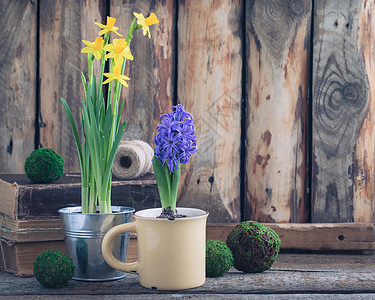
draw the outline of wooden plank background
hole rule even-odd
[[[182,166],[179,190],[179,205],[186,206],[202,207],[210,212],[209,220],[213,222],[230,222],[240,220],[240,177],[241,117],[241,81],[242,53],[241,44],[242,32],[241,25],[241,1],[187,1],[180,3],[178,15],[179,19],[178,46],[178,102],[184,105],[194,116],[197,129],[197,141],[199,149],[192,162]]]
[[[84,46],[81,39],[93,41],[97,35],[99,27],[94,22],[103,23],[104,6],[101,0],[79,1],[72,0],[61,2],[63,1],[40,0],[40,7],[40,42],[39,46],[40,104],[40,146],[50,148],[60,153],[65,162],[65,172],[79,171],[79,161],[72,131],[64,109],[59,98],[63,97],[68,103],[72,111],[76,124],[80,124],[80,100],[83,95],[83,91],[80,72],[84,71],[87,75],[87,56],[79,53]]]
[[[125,34],[135,11],[146,15],[155,11],[161,24],[151,27],[151,39],[142,36],[142,31],[137,32],[130,47],[135,57],[127,71],[131,79],[128,89],[122,89],[126,102],[123,119],[129,121],[124,140],[141,139],[153,145],[153,137],[161,114],[168,112],[171,105],[181,103],[195,116],[199,149],[190,164],[183,166],[179,192],[179,205],[199,207],[210,211],[210,222],[237,222],[243,219],[282,223],[321,222],[375,222],[375,145],[373,112],[375,108],[375,36],[374,0],[305,0],[299,1],[263,0],[206,0],[122,1],[118,0],[58,1],[47,0],[31,1],[0,1],[0,25],[5,47],[0,55],[0,173],[22,173],[26,156],[37,147],[51,147],[65,158],[65,172],[79,172],[79,165],[70,126],[60,102],[60,96],[67,100],[78,122],[81,92],[80,71],[87,72],[86,57],[79,52],[83,47],[82,39],[94,40],[99,30],[94,21],[105,23],[107,14],[117,18],[116,26]]]
[[[312,147],[312,222],[345,222],[354,221],[354,191],[358,189],[362,180],[373,186],[374,171],[370,169],[366,179],[361,179],[361,170],[368,170],[366,165],[367,155],[373,157],[374,148],[369,148],[373,135],[366,142],[366,131],[373,130],[373,121],[369,107],[369,83],[364,62],[366,58],[371,60],[371,57],[363,57],[358,50],[364,47],[370,47],[368,38],[361,43],[357,40],[358,34],[360,14],[367,13],[363,8],[371,4],[359,0],[355,1],[316,1],[314,30],[313,53],[312,120],[313,124]],[[363,216],[363,220],[373,216]],[[367,130],[366,126],[372,127]]]
[[[145,0],[137,1],[111,1],[110,14],[117,19],[116,23],[119,28],[125,28],[122,31],[125,36],[130,25],[134,17],[133,12],[142,12],[147,17],[150,11],[155,13],[159,20],[159,24],[151,27],[151,40],[142,34],[142,30],[136,31],[133,36],[131,47],[134,58],[128,65],[128,75],[131,79],[129,88],[123,88],[122,94],[125,98],[124,119],[128,122],[124,139],[127,140],[142,140],[154,146],[153,141],[156,130],[156,126],[159,125],[159,117],[163,114],[168,113],[172,105],[174,70],[173,60],[174,48],[173,50],[175,33],[174,23],[176,11],[176,5],[174,0],[158,1]]]
[[[247,180],[246,199],[246,206],[250,208],[245,211],[245,219],[253,219],[262,222],[306,222],[310,219],[306,194],[306,157],[307,147],[306,143],[308,83],[308,65],[310,33],[311,7],[311,0],[286,2],[280,1],[251,1],[246,10],[246,38],[249,42],[247,49],[247,64],[248,78],[247,83],[248,101],[246,175]]]
[[[12,173],[23,172],[24,163],[28,154],[35,149],[35,133],[36,101],[37,97],[36,88],[37,83],[36,70],[36,60],[37,46],[36,42],[37,28],[37,6],[35,2],[27,1],[14,1],[0,0],[0,33],[4,38],[2,44],[2,50],[0,56],[0,164],[0,172],[7,173]]]

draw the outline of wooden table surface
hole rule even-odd
[[[131,274],[120,280],[107,282],[90,282],[70,281],[66,287],[59,289],[48,289],[41,287],[34,277],[20,278],[0,270],[0,299],[123,299],[263,299],[375,299],[375,255],[317,254],[280,254],[271,270],[256,274],[245,274],[232,268],[225,276],[218,278],[207,278],[206,283],[201,287],[189,290],[177,291],[155,291],[146,289],[141,286],[137,275]]]

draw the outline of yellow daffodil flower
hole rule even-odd
[[[107,79],[102,83],[105,84],[111,82],[112,80],[116,80],[118,81],[126,87],[128,87],[128,85],[126,81],[124,80],[130,80],[130,78],[126,76],[121,74],[121,68],[115,65],[113,68],[113,73],[106,73],[102,74],[104,75],[109,79]]]
[[[82,41],[87,47],[84,48],[80,51],[83,53],[93,53],[96,59],[99,60],[101,59],[103,47],[104,40],[103,37],[97,37],[95,40],[95,42],[91,42],[86,40],[82,40]]]
[[[99,35],[103,35],[111,31],[115,33],[121,37],[123,36],[116,31],[120,28],[114,26],[116,19],[116,18],[111,17],[107,16],[107,23],[108,24],[104,25],[100,23],[96,22],[94,23],[99,26],[99,27],[103,29],[99,32]]]
[[[125,40],[126,39],[113,39],[113,44],[109,44],[104,47],[104,50],[108,51],[110,53],[106,54],[105,59],[109,58],[113,58],[117,67],[121,67],[125,58],[133,61],[133,57],[127,44]]]
[[[149,17],[145,18],[144,17],[142,13],[139,14],[134,12],[134,14],[137,19],[137,24],[142,26],[143,31],[143,35],[145,35],[148,33],[149,40],[151,36],[149,26],[156,24],[160,23],[159,22],[155,14],[153,13],[151,13]]]

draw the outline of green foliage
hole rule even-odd
[[[228,236],[226,243],[231,250],[234,258],[234,266],[237,270],[249,273],[263,272],[271,268],[276,259],[279,252],[281,241],[279,237],[274,230],[255,221],[246,221],[238,224]]]
[[[24,168],[27,176],[32,182],[37,183],[47,183],[58,180],[62,176],[63,172],[64,165],[64,161],[60,155],[51,149],[47,148],[41,148],[33,151],[26,159]]]
[[[113,162],[118,148],[125,130],[126,122],[120,124],[121,113],[125,102],[123,100],[120,109],[117,102],[114,107],[109,103],[106,109],[101,86],[96,84],[96,78],[94,75],[92,85],[83,80],[83,84],[87,89],[85,92],[86,98],[86,102],[81,98],[82,108],[81,113],[82,129],[82,141],[80,141],[75,123],[68,105],[62,97],[61,99],[72,128],[80,160],[82,187],[82,213],[95,213],[98,200],[101,213],[107,213],[111,212],[111,193],[112,171]],[[88,200],[88,196],[89,192],[93,194]],[[89,180],[92,182],[89,186]]]
[[[103,77],[106,60],[106,51],[103,51],[100,63],[100,73],[98,79],[93,74],[93,68],[94,54],[88,53],[88,65],[89,77],[87,81],[82,72],[81,79],[85,94],[85,99],[81,99],[81,140],[71,111],[66,101],[61,97],[62,103],[68,117],[73,133],[78,153],[80,163],[82,188],[81,189],[81,204],[83,213],[95,213],[98,204],[100,213],[111,213],[111,195],[112,173],[113,162],[120,142],[125,130],[126,122],[120,124],[122,111],[124,106],[124,100],[120,101],[122,85],[117,79],[108,86],[107,100],[103,96]],[[129,47],[133,35],[133,31],[139,28],[136,23],[136,18],[134,18],[128,33],[127,43]],[[104,34],[104,46],[108,44],[110,32]],[[122,64],[121,74],[125,73],[124,72],[126,61]],[[115,62],[112,59],[110,67],[111,72]]]
[[[70,257],[68,255],[57,250],[48,250],[38,256],[35,261],[33,265],[33,271],[36,278],[41,285],[47,288],[59,288],[65,286],[72,277],[73,277],[75,268]]]
[[[230,250],[225,243],[219,240],[210,240],[206,242],[206,277],[218,277],[222,276],[229,271],[233,264],[233,256]]]
[[[168,168],[168,163],[163,166],[157,156],[153,156],[153,162],[152,160],[155,177],[157,183],[161,204],[164,209],[171,207],[175,212],[176,206],[178,187],[180,176],[180,162],[178,166],[178,169],[171,173]]]

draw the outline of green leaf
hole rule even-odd
[[[168,169],[167,165],[163,166],[159,159],[155,156],[153,158],[153,163],[152,161],[156,181],[162,206],[162,208],[166,208],[170,206],[171,200],[170,195],[171,197],[171,181],[170,174],[171,174]]]
[[[82,152],[81,145],[77,129],[72,113],[66,101],[62,98],[61,99],[62,103],[68,117],[73,133],[76,145],[78,152],[81,167],[81,171],[83,169]]]
[[[119,125],[121,118],[122,112],[123,110],[125,97],[124,96],[122,102],[119,113],[118,114],[116,125],[116,129],[117,127],[118,129]]]
[[[109,137],[111,133],[112,123],[112,118],[113,120],[111,105],[110,105],[105,116],[104,124],[103,129],[103,133],[105,136]],[[109,139],[108,137],[108,143],[109,141],[110,143]]]
[[[81,78],[85,94],[86,96],[87,92],[87,84],[86,79],[82,71],[81,74]]]
[[[109,178],[111,177],[113,162],[123,135],[127,124],[127,122],[124,122],[120,127],[117,133],[109,156],[108,159],[105,171],[104,176],[103,186],[106,186],[108,183]]]
[[[82,111],[84,118],[84,128],[88,149],[90,151],[91,163],[92,168],[93,166],[93,171],[96,177],[100,176],[99,175],[100,169],[99,163],[97,158],[97,154],[98,152],[96,139],[97,135],[95,134],[95,130],[91,125],[88,110],[82,99]]]
[[[176,171],[175,169],[174,171],[171,176],[172,176],[171,192],[170,201],[170,205],[175,211],[176,207],[177,197],[179,181],[180,177],[180,163],[178,163],[178,167]]]

